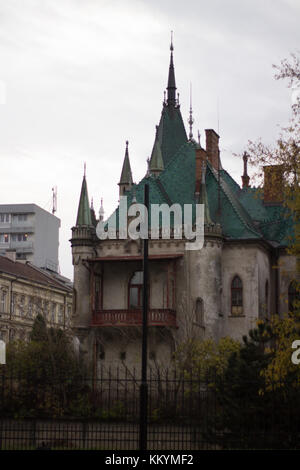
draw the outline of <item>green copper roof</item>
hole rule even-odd
[[[161,149],[164,163],[165,168],[174,155],[183,144],[187,142],[187,137],[179,106],[176,107],[172,106],[164,105],[162,112],[158,129],[158,138],[161,145]]]
[[[150,161],[150,176],[145,177],[129,191],[125,192],[128,206],[135,200],[139,203],[143,203],[145,183],[149,185],[150,204],[166,204],[170,206],[175,203],[180,204],[183,210],[184,204],[192,204],[194,217],[196,204],[195,195],[195,152],[199,144],[192,140],[188,141],[179,105],[175,97],[176,88],[173,58],[173,47],[171,43],[171,53],[168,82],[168,96],[164,103]],[[205,204],[205,223],[220,223],[224,237],[234,240],[249,239],[265,240],[279,244],[286,244],[287,237],[291,230],[291,219],[285,219],[281,206],[266,206],[257,190],[252,188],[241,188],[237,182],[221,167],[220,174],[208,163],[200,188],[199,202]],[[120,183],[132,183],[132,177],[127,146],[125,155]],[[157,177],[151,176],[151,170],[157,170],[161,171]],[[115,210],[117,217],[119,208]],[[118,217],[116,223],[118,228]]]
[[[205,223],[220,223],[222,227],[222,232],[225,237],[231,239],[263,239],[280,244],[286,244],[286,238],[291,229],[290,224],[286,218],[282,217],[282,208],[278,206],[264,206],[262,199],[257,195],[257,191],[250,188],[242,189],[225,170],[221,170],[219,179],[217,172],[208,162],[205,177],[202,182],[199,202],[205,204]],[[195,216],[195,143],[187,142],[180,147],[170,160],[169,163],[157,178],[151,176],[143,178],[139,184],[132,190],[124,194],[128,196],[128,207],[132,202],[134,194],[138,203],[143,203],[145,182],[149,184],[150,203],[162,204],[164,203],[170,206],[175,203],[179,203],[183,209],[184,204],[192,204]],[[221,213],[218,217],[219,191],[220,182],[220,201]],[[171,227],[174,220],[171,216]]]
[[[150,171],[160,171],[160,172],[164,170],[164,164],[161,149],[160,144],[157,133],[156,131],[156,135],[154,144],[151,156],[150,163]]]
[[[132,175],[129,158],[128,149],[128,141],[126,141],[126,148],[123,165],[119,184],[132,184],[133,178],[132,180]]]
[[[85,175],[83,178],[79,203],[77,217],[76,226],[80,226],[85,225],[89,226],[92,225],[91,208],[90,210],[88,195],[87,185]]]

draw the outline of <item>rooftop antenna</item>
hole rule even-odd
[[[54,186],[52,189],[52,214],[54,215],[57,210],[57,186]]]
[[[188,123],[190,128],[189,136],[189,140],[191,141],[193,137],[192,127],[194,122],[194,120],[192,116],[192,85],[190,82],[190,107]]]

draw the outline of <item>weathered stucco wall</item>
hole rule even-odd
[[[242,336],[248,333],[249,329],[254,328],[259,314],[259,302],[260,298],[259,277],[263,276],[264,267],[265,263],[264,258],[257,247],[252,246],[232,245],[225,245],[222,255],[222,276],[223,280],[222,293],[222,305],[223,321],[222,336],[230,336],[241,341]],[[241,316],[231,315],[231,284],[235,275],[239,276],[243,284],[243,312]]]

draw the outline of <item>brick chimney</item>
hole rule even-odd
[[[277,204],[282,202],[283,198],[283,165],[271,165],[263,167],[264,173],[264,204]]]
[[[214,169],[218,170],[219,166],[219,135],[212,129],[207,129],[205,130],[206,136],[206,147],[207,157]]]
[[[195,178],[196,182],[195,189],[195,194],[196,196],[200,194],[200,187],[202,179],[203,163],[205,160],[206,162],[207,154],[204,148],[197,148],[196,151],[196,171]]]

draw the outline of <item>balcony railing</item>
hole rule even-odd
[[[142,326],[142,310],[103,310],[94,312],[92,318],[91,326]],[[150,309],[148,312],[148,326],[165,326],[176,327],[176,314],[175,310],[169,309]]]

